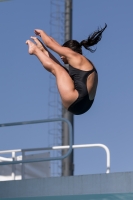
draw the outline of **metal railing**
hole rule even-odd
[[[72,145],[72,128],[71,123],[67,120],[63,118],[55,118],[55,119],[37,120],[21,122],[17,122],[11,123],[0,124],[0,127],[14,126],[21,125],[35,124],[42,123],[51,122],[60,121],[65,122],[68,124],[69,130],[69,142],[70,146],[57,146],[41,148],[36,148],[24,149],[10,150],[0,151],[0,154],[12,153],[12,158],[15,158],[15,153],[20,152],[25,153],[23,152],[33,151],[50,150],[57,150],[68,149],[68,152],[64,155],[59,157],[41,158],[43,159],[25,160],[15,161],[13,159],[7,158],[3,158],[4,162],[0,162],[0,165],[7,165],[11,164],[26,163],[37,162],[48,161],[57,160],[61,160],[69,156],[72,151],[72,149],[81,148],[92,148],[97,147],[102,148],[105,150],[106,154],[106,173],[110,173],[110,152],[107,146],[103,144],[88,144]],[[11,161],[12,159],[13,161]],[[7,160],[9,161],[6,161]]]
[[[52,146],[54,147],[39,148],[23,149],[12,150],[0,151],[0,154],[5,154],[10,153],[12,154],[12,158],[7,158],[9,159],[5,158],[8,159],[6,160],[10,159],[10,164],[11,162],[11,161],[14,157],[15,159],[15,153],[19,152],[23,152],[21,153],[32,151],[32,152],[35,151],[50,150],[57,150],[68,149],[71,147],[69,146]],[[110,173],[110,152],[107,146],[103,144],[82,144],[78,145],[72,145],[73,150],[74,149],[81,148],[93,148],[98,147],[104,149],[106,153],[106,173]],[[3,156],[2,159],[4,160]]]
[[[45,158],[33,159],[23,160],[17,161],[7,162],[9,161],[5,162],[0,162],[0,165],[8,165],[12,164],[27,163],[37,162],[48,161],[57,160],[61,160],[65,158],[71,154],[72,150],[72,128],[71,123],[67,120],[63,118],[53,118],[55,119],[50,119],[38,120],[28,121],[18,122],[8,123],[0,124],[0,127],[5,127],[14,126],[23,125],[36,124],[41,123],[52,122],[59,121],[66,122],[68,124],[69,132],[69,142],[70,146],[67,153],[65,155],[56,157]],[[50,149],[49,146],[48,149]]]

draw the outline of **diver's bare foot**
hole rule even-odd
[[[44,47],[41,41],[36,37],[31,36],[31,39],[33,39],[39,49],[43,52],[44,51]]]
[[[35,54],[37,47],[34,43],[29,40],[27,40],[26,43],[29,47],[29,54],[32,54],[30,55]]]

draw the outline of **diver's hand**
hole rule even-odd
[[[34,30],[34,31],[36,35],[40,36],[41,37],[43,30],[37,29]]]

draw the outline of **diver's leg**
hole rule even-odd
[[[61,68],[63,67],[52,60],[52,59],[47,56],[33,43],[29,40],[27,40],[26,43],[28,44],[29,48],[29,54],[33,54],[33,55],[37,56],[37,57],[40,61],[46,70],[47,70],[53,74],[56,78],[57,85],[62,101],[63,105],[67,108],[78,98],[78,94],[77,90],[75,90],[73,81],[69,75],[64,68]]]

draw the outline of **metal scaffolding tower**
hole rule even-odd
[[[61,44],[65,43],[64,42],[64,0],[51,0],[50,5],[50,10],[51,8],[50,15],[50,34],[55,40]],[[62,105],[58,91],[56,86],[56,82],[55,77],[51,74],[50,73],[49,82],[49,89],[48,112],[49,118],[61,117],[62,115]],[[61,136],[62,130],[62,123],[60,122],[52,122],[54,123],[49,123],[48,132],[49,132],[48,136],[49,146],[55,146],[62,145],[62,140]],[[52,161],[51,164],[51,176],[61,176],[61,161]],[[51,151],[52,156],[60,156],[61,154],[61,150],[56,151],[52,152]],[[52,54],[54,54],[53,51]]]
[[[66,41],[71,39],[72,35],[72,0],[51,0],[51,6],[50,27],[50,34],[55,40],[61,44],[62,44]],[[73,127],[73,115],[65,109],[62,105],[58,91],[56,85],[55,78],[54,76],[50,74],[49,93],[49,118],[54,117],[61,117],[68,119],[71,123]],[[68,128],[66,123],[59,123],[55,122],[57,123],[50,123],[49,126],[49,146],[62,145],[69,145],[69,139]],[[54,161],[52,162],[51,171],[52,176],[61,176],[59,175],[66,176],[73,175],[73,151],[72,154],[67,158],[62,161],[62,163],[59,161]],[[58,156],[62,154],[64,155],[69,150],[65,150],[61,151],[53,152],[54,156]]]

